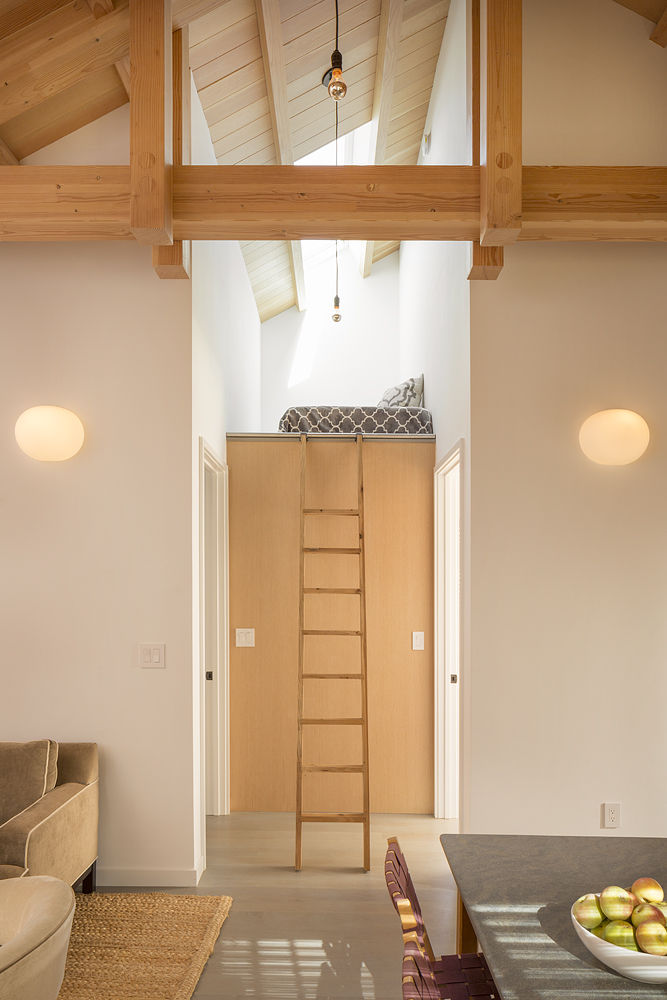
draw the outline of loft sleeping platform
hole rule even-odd
[[[279,432],[291,434],[361,435],[433,435],[432,413],[423,407],[423,375],[389,388],[377,405],[342,406],[314,405],[290,407],[283,414],[279,422]]]

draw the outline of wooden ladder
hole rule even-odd
[[[302,863],[302,826],[303,822],[322,823],[363,823],[363,868],[370,871],[370,827],[368,749],[367,672],[364,516],[363,459],[363,440],[361,435],[356,436],[357,464],[357,508],[351,509],[306,507],[307,436],[303,434],[301,438],[300,489],[300,569],[297,735],[296,832],[295,869],[300,871]],[[361,773],[363,785],[363,809],[359,812],[303,812],[303,775],[310,772]],[[303,762],[303,732],[305,726],[361,726],[362,748],[362,761],[357,764],[338,764],[316,765]],[[360,681],[361,693],[360,716],[350,718],[304,718],[304,684],[311,680],[331,680]],[[304,672],[305,637],[314,635],[337,636],[360,636],[360,673],[323,673]],[[305,594],[337,594],[358,595],[360,600],[359,630],[309,629],[305,627]],[[306,556],[330,553],[359,557],[359,586],[355,588],[323,587],[305,587],[305,564]],[[353,517],[358,519],[358,547],[307,547],[305,543],[305,527],[308,516],[327,515],[337,517]]]

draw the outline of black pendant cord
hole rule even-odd
[[[338,166],[338,138],[339,118],[338,101],[335,102],[335,165]],[[335,242],[335,295],[337,300],[339,297],[339,274],[338,251],[338,238]],[[336,1],[336,27],[338,30],[338,2]],[[336,38],[336,47],[338,43],[338,38]]]
[[[336,31],[335,38],[335,49],[338,50],[339,44],[339,21],[338,0],[335,0],[335,20],[336,24],[335,31]]]

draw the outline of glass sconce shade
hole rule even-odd
[[[645,451],[649,443],[650,433],[647,423],[640,415],[633,411],[622,409],[611,409],[593,413],[581,426],[579,434],[579,443],[584,454],[593,462],[604,465],[627,465],[637,460]]]
[[[82,447],[85,434],[83,425],[79,417],[68,409],[51,405],[38,405],[25,410],[19,417],[15,426],[15,438],[21,450],[30,457],[39,461],[64,461],[74,456]]]

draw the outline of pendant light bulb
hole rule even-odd
[[[334,298],[334,310],[331,318],[333,322],[340,322],[342,318],[340,307],[340,299],[337,294]]]
[[[332,54],[331,59],[331,66],[325,73],[322,78],[322,84],[327,87],[328,92],[332,99],[337,102],[344,98],[347,92],[347,86],[342,77],[342,56],[340,51],[336,48]]]
[[[330,96],[334,101],[338,101],[344,98],[347,92],[347,86],[342,77],[342,69],[336,68],[332,70],[331,80],[328,85],[328,92]]]

